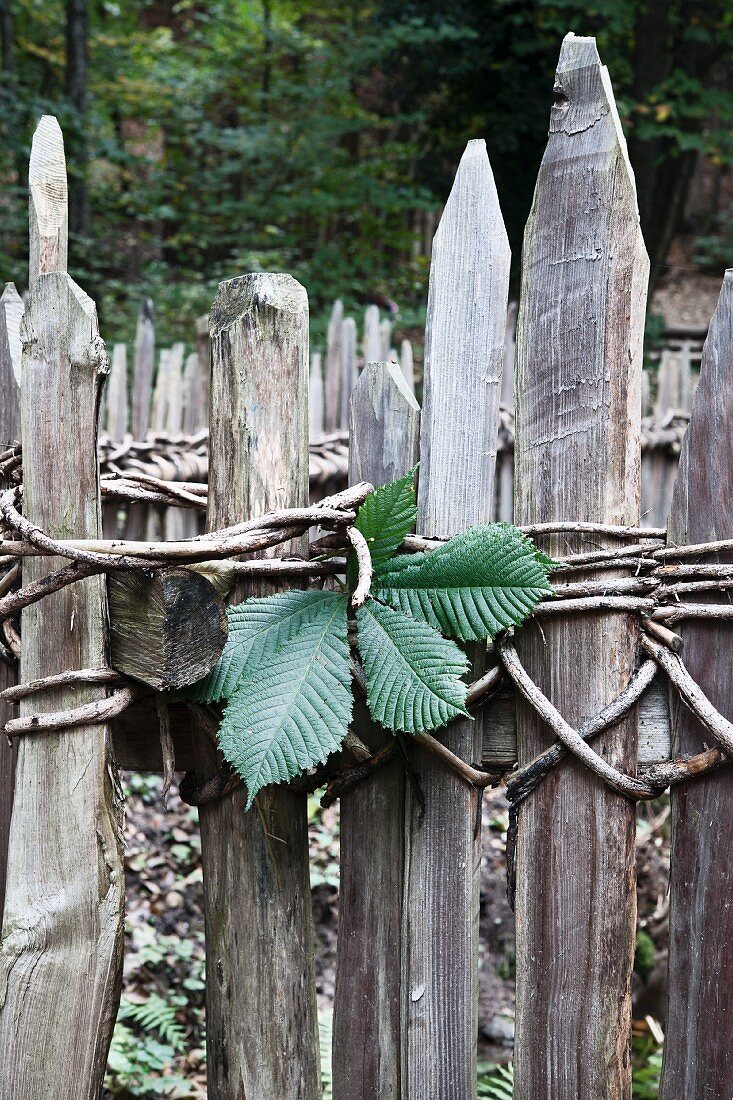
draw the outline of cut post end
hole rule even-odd
[[[308,301],[306,289],[289,274],[260,272],[242,276],[220,283],[210,316],[210,331],[213,336],[229,327],[247,313],[263,309],[267,309],[295,317],[308,315]]]
[[[67,214],[68,201],[67,178],[63,136],[58,121],[54,116],[46,115],[39,122],[33,137],[29,166],[29,183],[30,195],[35,207],[42,235],[49,235],[61,225]]]

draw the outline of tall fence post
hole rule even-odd
[[[121,981],[124,903],[122,844],[123,808],[111,746],[111,727],[105,722],[44,735],[28,734],[19,740],[0,954],[0,1095],[3,1100],[93,1100],[101,1092]],[[43,226],[65,224],[65,213],[48,207],[65,202],[63,140],[55,119],[43,118],[31,154],[31,255],[39,265],[32,278],[28,307],[22,322],[23,347],[21,405],[23,452],[24,516],[54,537],[101,537],[96,421],[100,384],[109,366],[92,301],[59,267],[65,256],[64,241],[55,236],[53,249],[43,250]],[[21,668],[24,682],[63,671],[106,666],[107,639],[106,591],[103,577],[91,577],[68,587],[23,610]],[[104,688],[80,685],[37,693],[21,701],[21,716],[62,710],[104,698]],[[38,581],[57,567],[55,559],[28,557],[23,566],[24,583]]]
[[[471,141],[466,148],[434,241],[426,325],[424,398],[421,429],[418,534],[450,537],[473,523],[491,522],[510,252],[484,141]],[[426,800],[424,814],[410,789],[406,793],[405,879],[403,933],[403,1098],[411,1100],[442,1100],[447,1097],[475,1097],[478,996],[478,943],[480,830],[477,826],[477,793],[425,753],[414,752],[413,760]],[[443,739],[463,759],[477,763],[482,759],[482,722],[455,721]],[[485,647],[476,646],[472,654],[474,669],[480,675]]]
[[[155,336],[152,299],[143,298],[140,314],[137,321],[133,375],[131,432],[135,440],[145,440],[149,424],[155,356]]]
[[[309,874],[306,797],[282,787],[262,790],[248,813],[242,790],[200,807],[206,932],[208,1091],[212,1100],[252,1097],[313,1100],[321,1094]],[[210,401],[209,530],[236,523],[272,508],[306,506],[308,499],[308,306],[305,290],[288,275],[254,274],[221,283],[211,314],[212,379]],[[198,779],[204,780],[218,769],[218,757],[207,735],[199,732],[196,741]],[[274,591],[271,582],[249,581],[238,584],[229,597],[233,602]],[[293,552],[293,543],[277,548],[280,554]],[[295,540],[295,549],[305,550],[303,540]]]
[[[733,940],[733,909],[731,905],[730,854],[733,843],[733,790],[730,767],[673,788],[670,898],[669,998],[661,1093],[662,1100],[733,1096],[733,1060],[726,1038],[733,1026],[733,972],[731,968],[731,944]],[[701,371],[674,489],[668,540],[671,546],[733,538],[731,471],[733,456],[733,270],[727,270],[703,352]],[[681,623],[685,664],[699,686],[723,714],[733,718],[733,692],[731,688],[731,623],[720,620],[694,620]],[[674,756],[694,754],[709,746],[710,736],[673,691],[670,701]],[[727,593],[710,594],[705,602],[728,601]],[[731,561],[730,555],[707,556],[704,561]]]
[[[568,35],[562,43],[549,134],[524,239],[522,286],[517,341],[515,523],[574,520],[637,525],[639,509],[641,356],[648,262],[638,222],[634,182],[607,72],[601,65],[594,40]],[[515,1085],[516,1100],[617,1100],[631,1096],[630,1053],[631,972],[635,933],[635,808],[582,767],[568,759],[521,805],[517,853],[517,1003]],[[529,673],[572,726],[596,713],[624,688],[634,669],[637,631],[629,615],[606,612],[523,626],[517,643]],[[636,764],[637,718],[635,711],[597,741],[598,751],[620,768],[632,772]],[[520,702],[516,716],[520,766],[547,747],[552,736],[532,709]],[[556,556],[577,550],[577,540],[555,537],[541,545]]]
[[[400,1100],[400,989],[403,857],[404,853],[404,768],[399,760],[341,798],[340,811],[341,874],[340,879],[337,970],[334,1005],[333,1100]],[[350,418],[349,480],[352,484],[367,480],[377,487],[401,477],[418,461],[420,409],[395,363],[371,363],[361,374],[351,395]],[[352,729],[375,752],[393,737],[371,720],[364,701],[356,701]]]
[[[328,325],[324,379],[325,395],[325,430],[327,434],[335,431],[341,426],[340,419],[342,383],[342,350],[344,309],[341,300],[335,300]]]
[[[20,343],[19,328],[23,310],[23,303],[13,283],[7,283],[0,298],[0,450],[20,439]],[[8,846],[13,797],[16,747],[9,745],[5,737],[0,736],[0,915],[3,911]],[[5,644],[5,639],[0,635],[2,650],[0,658],[0,691],[17,683],[17,673],[12,654]],[[12,705],[0,701],[0,728],[12,717]],[[0,480],[0,490],[9,487]]]

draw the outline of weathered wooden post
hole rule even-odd
[[[113,442],[122,442],[127,431],[128,419],[128,397],[126,345],[118,343],[114,345],[111,361],[110,373],[107,385],[106,428],[108,434]]]
[[[101,1094],[108,1048],[116,1013],[121,977],[124,895],[122,848],[122,798],[112,755],[110,725],[102,723],[46,735],[28,734],[19,741],[0,957],[0,1096],[4,1100],[92,1100]],[[108,365],[93,302],[60,268],[65,260],[66,193],[63,143],[56,119],[45,117],[38,126],[31,156],[31,255],[34,263],[28,307],[22,323],[23,351],[21,393],[25,516],[53,536],[101,537],[96,420],[99,389]],[[92,577],[67,588],[22,611],[22,680],[27,681],[68,670],[106,666],[106,602],[104,578]],[[61,710],[105,697],[103,688],[82,685],[37,693],[21,701],[21,715]],[[37,581],[59,566],[55,559],[34,556],[23,563],[24,582]]]
[[[661,1093],[662,1100],[733,1096],[733,1058],[726,1038],[733,1026],[733,990],[731,964],[733,913],[731,905],[730,854],[733,843],[733,787],[730,767],[673,789],[670,888],[669,1000]],[[680,545],[733,538],[733,505],[731,473],[733,462],[733,270],[728,270],[703,351],[700,379],[694,399],[690,424],[683,445],[669,523],[669,544]],[[680,623],[686,667],[715,706],[728,718],[733,718],[733,692],[731,686],[731,622],[698,619]],[[710,736],[672,690],[670,699],[674,755],[692,755],[710,746]],[[727,601],[727,593],[710,594],[707,602]],[[705,561],[731,561],[730,556],[717,555]]]
[[[522,286],[517,339],[515,523],[574,520],[636,525],[639,517],[641,356],[648,262],[639,226],[634,182],[607,73],[601,65],[594,40],[567,35],[558,65],[549,135],[524,240]],[[517,1003],[515,1091],[518,1100],[612,1099],[630,1097],[630,989],[635,930],[635,808],[574,761],[566,761],[521,806],[517,851]],[[636,633],[631,616],[607,612],[523,626],[517,643],[528,672],[573,726],[597,712],[624,688],[634,668]],[[632,772],[636,764],[637,719],[635,711],[597,741],[597,750],[620,768]],[[552,737],[534,711],[520,702],[517,716],[519,765],[547,747]],[[573,551],[573,539],[554,537],[542,545],[556,556]]]
[[[152,300],[144,297],[137,323],[133,372],[132,408],[131,429],[134,439],[144,440],[148,431],[155,357],[155,336]]]
[[[208,1091],[213,1100],[247,1097],[315,1099],[321,1095],[305,796],[277,787],[260,792],[251,811],[245,812],[246,796],[241,791],[200,807],[206,922]],[[304,506],[308,500],[308,311],[306,291],[288,275],[256,274],[221,283],[211,314],[212,379],[210,406],[209,530],[236,523],[273,508]],[[218,767],[217,755],[205,732],[197,738],[199,780],[207,779]],[[229,597],[232,602],[274,591],[271,583],[253,580],[240,583]],[[290,544],[276,548],[280,554],[293,552]]]
[[[426,326],[424,399],[421,430],[418,534],[450,537],[473,523],[491,522],[510,252],[484,141],[470,141],[466,149],[434,240]],[[427,754],[415,752],[412,758],[426,798],[424,815],[408,788],[407,801],[403,935],[402,1008],[403,1099],[440,1100],[445,1097],[469,1098],[475,1095],[478,994],[478,933],[480,830],[476,828],[478,793]],[[454,752],[474,764],[481,760],[482,722],[455,721],[444,739]],[[478,675],[483,663],[482,647],[474,647],[474,669]]]
[[[358,376],[356,358],[356,345],[357,341],[356,322],[352,317],[345,317],[342,326],[341,394],[340,428],[344,429],[348,427],[349,421],[349,405],[352,392]]]
[[[340,418],[341,408],[343,319],[344,312],[342,300],[336,300],[333,305],[328,326],[324,379],[325,399],[325,430],[328,435],[342,426]]]
[[[341,868],[339,901],[338,954],[334,1009],[333,1100],[398,1100],[401,1095],[400,994],[402,902],[404,849],[404,770],[399,760],[382,769],[373,779],[341,797]],[[366,480],[378,486],[402,476],[418,461],[420,408],[395,364],[369,364],[362,373],[351,396],[349,479],[352,484]],[[393,737],[371,721],[364,701],[356,701],[353,729],[374,752]]]
[[[7,283],[0,299],[0,448],[11,445],[20,438],[20,341],[19,328],[23,310],[23,303],[13,283]],[[0,915],[4,904],[7,855],[12,808],[16,749],[8,745],[7,738],[0,736]],[[17,669],[0,658],[0,691],[17,683]],[[0,701],[0,728],[12,717],[12,706]],[[0,479],[0,489],[8,488]]]

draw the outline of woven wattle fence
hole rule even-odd
[[[132,432],[97,441],[99,393],[109,367],[92,302],[66,272],[66,195],[62,139],[54,119],[41,120],[31,156],[31,286],[27,306],[7,287],[0,308],[0,426],[8,448],[0,457],[0,717],[13,743],[0,749],[0,885],[4,890],[0,975],[0,1099],[98,1097],[119,993],[123,937],[122,805],[116,767],[187,772],[180,791],[200,811],[206,916],[208,1082],[211,1097],[317,1098],[320,1084],[306,814],[306,793],[325,786],[324,802],[341,798],[341,881],[333,1060],[336,1099],[464,1100],[475,1095],[481,799],[484,787],[506,781],[510,803],[509,888],[518,919],[515,1095],[523,1100],[630,1097],[631,973],[635,934],[635,803],[672,788],[671,949],[663,1098],[733,1096],[733,1067],[719,1036],[733,1019],[733,983],[724,981],[733,931],[727,865],[733,817],[729,762],[733,749],[732,629],[733,273],[727,273],[711,325],[666,527],[640,524],[642,451],[679,448],[684,421],[642,423],[642,340],[647,270],[631,171],[609,81],[592,40],[569,35],[560,55],[549,136],[525,237],[517,333],[514,419],[501,407],[510,254],[485,144],[469,143],[436,234],[430,280],[422,410],[401,364],[368,361],[349,391],[350,430],[309,442],[308,304],[304,289],[287,275],[248,274],[221,284],[195,364],[171,348],[155,403],[149,313],[140,320],[133,378],[147,380],[148,401],[133,398]],[[199,640],[224,628],[222,601],[199,573],[227,583],[229,601],[343,577],[347,552],[357,551],[357,602],[369,591],[370,561],[353,522],[370,486],[398,478],[420,461],[417,529],[401,549],[430,551],[467,526],[495,519],[503,458],[514,452],[514,519],[552,558],[553,591],[523,628],[471,648],[470,720],[409,740],[406,760],[360,702],[342,752],[286,787],[266,788],[246,813],[246,793],[216,752],[214,724],[205,707],[169,702],[164,690],[197,659],[197,643],[167,650],[152,638],[180,639],[179,592]],[[208,436],[169,380],[188,375],[188,394],[210,373]],[[122,356],[105,416],[123,407]],[[345,330],[339,314],[332,319],[332,379]],[[323,398],[333,423],[345,401],[343,385]]]

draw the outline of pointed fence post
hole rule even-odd
[[[404,771],[401,761],[394,761],[370,780],[342,797],[340,805],[340,839],[341,861],[337,964],[333,1033],[333,1100],[400,1100],[400,990],[402,903],[404,847]],[[369,364],[360,376],[351,397],[349,482],[368,480],[377,487],[401,477],[418,461],[420,409],[395,364]],[[352,729],[375,752],[393,737],[371,720],[364,700],[357,700]]]
[[[100,1096],[121,982],[124,905],[122,845],[123,807],[111,746],[111,726],[101,723],[48,734],[23,736],[19,741],[0,954],[0,1097],[4,1100],[91,1100]],[[98,332],[95,305],[64,271],[48,272],[49,263],[62,264],[66,246],[59,236],[52,254],[36,239],[43,222],[33,216],[52,195],[60,195],[64,169],[63,140],[55,120],[43,119],[31,155],[31,255],[46,271],[33,278],[27,310],[23,318],[22,413],[24,516],[53,536],[101,537],[96,420],[100,385],[109,363]],[[107,645],[106,591],[103,577],[92,577],[66,588],[23,610],[21,671],[24,682],[66,670],[105,666]],[[39,693],[20,701],[21,716],[60,710],[104,698],[104,689],[89,684]],[[38,581],[56,568],[55,559],[34,556],[23,561],[24,583]],[[66,213],[45,208],[45,225],[65,225]]]
[[[380,316],[379,307],[375,304],[370,304],[365,311],[362,349],[363,353],[363,367],[372,362],[378,362],[381,358],[381,347]]]
[[[495,464],[510,254],[485,142],[469,141],[434,240],[426,324],[424,404],[422,413],[417,532],[429,536],[451,536],[471,525],[492,519]],[[423,1100],[475,1096],[478,995],[478,932],[480,829],[476,829],[478,793],[416,746],[412,756],[426,799],[424,815],[408,788],[407,801],[403,938],[403,1096]],[[454,721],[442,739],[464,759],[478,764],[482,750],[481,719]],[[476,646],[472,658],[476,675],[483,669],[483,647]]]
[[[0,298],[0,450],[20,439],[20,341],[19,328],[24,308],[22,300],[13,283],[7,283]],[[9,746],[6,738],[0,735],[0,915],[4,904],[7,855],[13,798],[16,746]],[[3,652],[0,662],[0,691],[17,683],[17,670],[0,634]],[[0,702],[0,729],[13,715],[13,705]],[[0,480],[0,490],[9,487]]]
[[[211,347],[209,331],[209,318],[207,314],[196,319],[196,344],[200,367],[203,399],[202,416],[202,424],[208,424],[209,418],[209,400],[211,373]]]
[[[155,356],[155,336],[153,314],[153,304],[151,298],[144,298],[137,322],[133,376],[131,431],[134,439],[141,441],[145,439],[149,426]]]
[[[106,431],[112,441],[116,443],[122,442],[127,431],[128,398],[126,345],[122,344],[114,344],[110,372],[107,384]]]
[[[414,377],[414,370],[413,351],[411,342],[404,338],[401,343],[400,354],[400,364],[403,375],[410,391],[414,393],[415,388]]]
[[[574,520],[634,525],[639,517],[641,363],[648,262],[639,226],[634,182],[608,76],[600,62],[594,39],[568,35],[562,43],[549,134],[524,239],[522,284],[517,337],[515,523]],[[517,853],[517,1003],[514,1092],[518,1100],[617,1100],[631,1096],[630,1055],[631,972],[635,935],[635,807],[568,758],[521,804]],[[528,672],[573,726],[596,713],[625,687],[634,669],[636,642],[635,622],[626,614],[605,612],[523,626],[517,642]],[[597,750],[627,772],[636,767],[637,719],[635,711],[597,741]],[[533,710],[517,703],[518,763],[524,764],[550,744],[552,736]],[[555,537],[540,542],[555,557],[578,549],[583,540]]]
[[[310,362],[309,385],[309,438],[314,441],[322,438],[324,434],[324,385],[322,369],[322,357],[320,352],[312,352]]]
[[[733,1027],[733,989],[730,946],[733,939],[733,910],[731,906],[730,853],[733,846],[733,787],[729,767],[672,789],[672,838],[670,869],[670,918],[669,993],[661,1099],[733,1096],[733,1062],[725,1037]],[[701,370],[675,484],[669,526],[669,543],[679,545],[733,538],[733,501],[731,495],[731,468],[733,464],[733,270],[727,271],[703,351]],[[731,623],[695,620],[681,623],[678,628],[684,639],[684,660],[690,673],[716,707],[730,719],[733,715],[733,688],[731,684]],[[710,746],[710,736],[672,690],[670,698],[674,756],[695,754]],[[726,593],[710,594],[706,602],[728,602]],[[704,562],[731,560],[729,556],[707,555]]]
[[[321,1095],[307,830],[306,797],[282,787],[261,791],[249,813],[242,790],[200,807],[206,931],[208,1094],[214,1100],[247,1097],[315,1099]],[[308,499],[308,307],[305,289],[288,275],[254,274],[221,283],[211,312],[212,380],[210,406],[209,530],[236,523],[274,508],[306,506]],[[219,768],[217,755],[206,733],[195,738],[198,778],[203,781]],[[272,593],[272,583],[250,581],[237,584],[229,601]],[[280,554],[293,553],[293,543],[277,548]],[[303,540],[295,540],[295,548],[304,551]]]
[[[342,329],[341,400],[340,425],[342,429],[346,429],[349,423],[349,408],[352,392],[358,376],[356,357],[357,332],[355,319],[346,316],[343,321]]]
[[[59,142],[63,150],[63,140],[58,122],[54,116],[43,116],[39,122],[34,135],[32,152],[29,165],[29,211],[30,233],[29,264],[29,289],[33,286],[39,275],[59,271],[66,271],[68,255],[68,193],[65,160],[58,158]]]
[[[327,332],[327,344],[324,379],[325,393],[325,429],[327,434],[334,432],[340,427],[342,362],[343,311],[343,304],[340,300],[336,300],[333,305]]]

